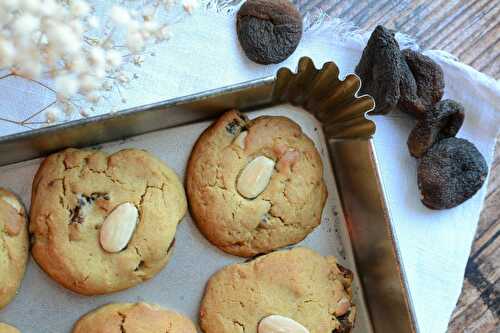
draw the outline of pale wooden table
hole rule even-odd
[[[331,0],[294,0],[303,13],[316,11],[320,8],[331,16],[339,17],[352,22],[361,28],[371,31],[378,24],[404,32],[414,37],[423,49],[441,49],[458,56],[461,61],[497,79],[500,79],[500,0]],[[497,147],[496,157],[492,168],[487,198],[467,268],[462,294],[450,322],[448,333],[500,333],[500,327],[500,200],[500,143]]]

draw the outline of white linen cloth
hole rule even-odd
[[[486,190],[486,185],[470,200],[455,209],[440,211],[432,211],[421,205],[416,180],[416,160],[410,157],[406,144],[408,134],[414,124],[413,120],[398,111],[390,115],[373,117],[378,127],[374,139],[383,184],[410,289],[419,327],[422,333],[444,333],[462,287],[464,272]],[[146,104],[276,74],[277,69],[286,65],[294,71],[301,56],[310,56],[318,68],[326,61],[335,61],[340,69],[341,77],[353,72],[368,36],[356,35],[333,19],[329,28],[326,22],[321,29],[308,29],[295,53],[282,64],[267,66],[258,65],[247,60],[238,44],[235,29],[234,14],[222,15],[213,11],[199,10],[172,27],[172,40],[155,48],[156,56],[148,58],[144,65],[136,71],[139,77],[123,94],[127,100],[127,104],[121,104],[118,97],[111,102],[120,109]],[[494,146],[500,123],[500,83],[457,61],[447,54],[439,51],[424,52],[443,66],[446,82],[446,97],[458,100],[466,107],[465,123],[458,136],[471,140],[485,156],[489,166],[492,160]],[[49,103],[53,98],[53,94],[39,86],[14,77],[0,80],[0,117],[22,119]],[[26,129],[13,124],[0,122],[0,135],[15,133]],[[105,105],[99,112],[105,112],[110,109]]]

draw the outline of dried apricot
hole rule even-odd
[[[487,176],[488,168],[485,159],[475,146],[468,140],[451,137],[440,141],[429,149],[419,162],[417,174],[418,184],[422,197],[423,204],[432,209],[446,209],[456,207],[472,197],[483,185]]]
[[[362,86],[360,92],[371,95],[375,99],[376,105],[374,113],[383,114],[387,113],[396,106],[400,97],[400,83],[402,75],[402,58],[401,53],[393,32],[382,26],[377,26],[372,34],[357,66],[354,72],[362,79]]]
[[[237,30],[238,38],[243,49],[248,58],[260,64],[265,64],[280,63],[289,57],[296,49],[301,39],[303,26],[301,14],[293,4],[286,0],[248,0],[242,6],[238,12],[237,17]]]
[[[430,58],[418,52],[408,49],[401,51],[404,61],[407,65],[413,77],[416,86],[402,86],[400,92],[401,96],[399,102],[399,106],[401,110],[420,118],[424,117],[426,112],[433,106],[440,101],[444,93],[444,75],[441,67]]]
[[[447,99],[438,103],[425,114],[424,118],[419,120],[409,136],[407,144],[411,155],[417,158],[421,157],[435,142],[445,138],[454,137],[460,129],[464,121],[464,109],[462,105],[455,101]]]

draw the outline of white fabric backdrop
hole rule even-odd
[[[461,290],[464,272],[486,190],[486,186],[472,199],[455,209],[443,211],[432,211],[425,208],[420,202],[416,181],[416,162],[408,153],[405,141],[414,122],[402,113],[395,112],[388,116],[372,118],[378,126],[374,141],[381,168],[382,180],[403,259],[404,269],[407,276],[420,330],[424,333],[444,333]],[[236,36],[234,15],[221,15],[211,11],[199,11],[172,27],[173,39],[155,49],[156,56],[148,58],[145,64],[135,72],[140,76],[124,93],[128,103],[122,105],[116,97],[98,111],[109,112],[109,103],[122,108],[131,107],[229,85],[275,74],[278,68],[286,66],[294,70],[301,56],[308,56],[314,59],[317,68],[327,61],[335,61],[340,68],[342,77],[353,71],[359,59],[367,37],[353,34],[335,19],[329,27],[326,22],[321,29],[311,29],[306,32],[298,49],[287,61],[279,65],[261,66],[248,61],[239,47]],[[467,112],[464,126],[458,135],[473,141],[491,164],[494,145],[500,122],[500,86],[498,82],[454,60],[451,56],[439,51],[426,51],[428,55],[438,61],[444,68],[446,83],[446,97],[455,99],[463,103]],[[22,119],[50,102],[54,96],[45,89],[17,78],[11,77],[0,81],[0,117]],[[0,136],[26,130],[16,125],[0,121]]]

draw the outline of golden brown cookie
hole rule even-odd
[[[350,332],[355,316],[355,307],[351,302],[351,294],[352,272],[337,264],[335,257],[324,257],[309,249],[303,248],[280,251],[265,255],[246,263],[227,266],[212,276],[208,282],[200,309],[200,322],[202,330],[206,333],[231,333],[235,332],[256,333],[259,325],[263,319],[276,315],[291,319],[307,328],[310,333]]]
[[[141,303],[132,304],[128,303],[112,304],[104,306],[85,315],[76,323],[73,329],[72,333],[117,333],[121,332],[132,333],[196,333],[195,325],[186,317],[171,311],[163,309],[157,306]]]
[[[29,240],[25,209],[21,203],[15,195],[5,190],[0,188],[0,309],[4,307],[14,298],[24,276],[28,259],[29,247]]]
[[[231,254],[249,257],[302,241],[320,222],[327,192],[323,179],[323,166],[320,156],[313,143],[302,131],[299,125],[285,117],[265,116],[250,120],[235,110],[226,113],[204,132],[195,144],[187,167],[187,191],[192,215],[198,226],[207,239],[222,250]]]
[[[16,329],[16,328],[6,324],[2,323],[0,323],[0,333],[20,333],[20,331]]]
[[[156,275],[168,262],[173,244],[177,225],[185,214],[187,205],[183,188],[176,174],[163,163],[145,151],[133,149],[123,150],[111,155],[97,150],[86,150],[68,149],[48,157],[41,165],[35,177],[33,185],[30,230],[33,237],[32,254],[37,263],[54,279],[67,288],[84,295],[105,294],[129,288]]]

